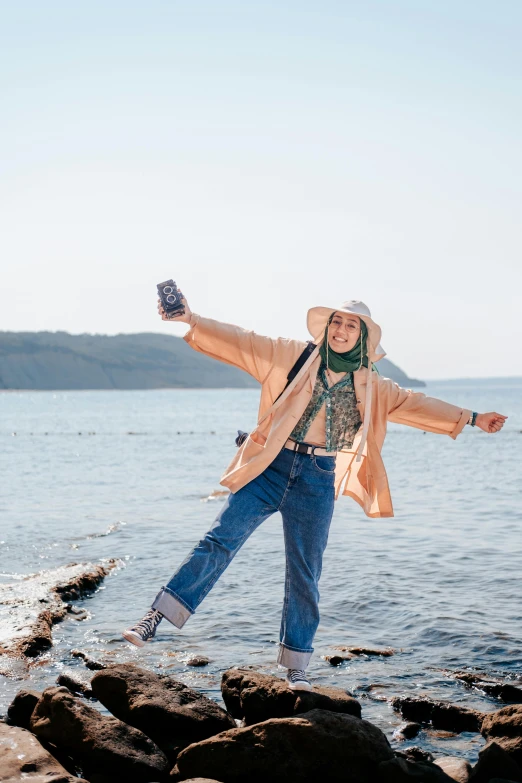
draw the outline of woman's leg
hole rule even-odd
[[[319,621],[319,592],[318,585],[321,573],[323,554],[326,547],[334,505],[334,479],[335,459],[331,457],[312,457],[300,454],[301,467],[298,475],[286,494],[280,509],[283,518],[286,558],[285,594],[282,617],[278,662],[290,669],[305,669],[313,652],[312,644]]]
[[[210,530],[189,554],[167,584],[160,592],[153,603],[153,607],[178,628],[182,627],[211,589],[243,544],[259,525],[278,509],[270,498],[271,493],[266,491],[266,477],[259,477],[234,494],[229,496]]]

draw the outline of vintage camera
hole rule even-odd
[[[178,290],[174,281],[171,279],[157,285],[158,293],[167,318],[173,318],[185,314],[185,308],[182,301],[183,297],[182,293]]]

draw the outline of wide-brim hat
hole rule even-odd
[[[339,312],[354,315],[365,322],[368,332],[368,338],[367,345],[369,358],[371,362],[375,362],[384,357],[386,353],[380,344],[381,336],[382,332],[380,326],[372,319],[370,310],[365,303],[359,300],[350,300],[344,302],[339,306],[334,306],[328,307],[320,306],[312,308],[308,311],[307,318],[307,327],[315,343],[318,344],[322,342],[324,336],[324,332],[330,317],[334,312]]]

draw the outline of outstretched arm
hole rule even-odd
[[[438,399],[427,396],[423,393],[415,392],[403,388],[389,379],[379,377],[378,382],[386,387],[388,403],[388,420],[394,422],[441,434],[447,434],[455,439],[469,421],[472,412]],[[486,432],[491,433],[499,431],[502,427],[507,417],[497,413],[489,413],[477,414],[475,421],[476,426]]]
[[[191,328],[184,337],[185,341],[195,350],[218,360],[236,367],[247,372],[260,382],[263,382],[275,363],[275,357],[278,341],[241,328],[237,326],[202,317],[191,312],[187,302],[183,296],[185,313],[175,318],[169,318],[165,313],[160,300],[158,300],[158,310],[163,320],[181,322],[190,324]]]

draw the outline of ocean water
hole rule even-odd
[[[20,688],[52,686],[63,667],[84,667],[70,652],[77,647],[105,662],[133,661],[176,677],[220,701],[220,672],[238,664],[282,676],[275,662],[283,596],[284,556],[280,516],[273,516],[255,532],[182,632],[163,622],[156,641],[140,651],[124,642],[119,633],[147,609],[156,593],[211,524],[224,498],[210,496],[220,490],[219,477],[233,455],[235,430],[255,425],[258,397],[256,390],[162,390],[97,392],[0,392],[0,582],[9,582],[35,572],[72,562],[119,558],[122,562],[96,593],[78,604],[88,612],[81,622],[70,617],[54,627],[55,646],[32,665],[28,676],[0,677],[0,715]],[[452,679],[450,672],[466,668],[514,681],[522,676],[522,491],[522,381],[430,383],[425,393],[480,411],[496,410],[510,416],[501,434],[489,435],[467,427],[457,440],[391,424],[384,450],[396,516],[388,520],[368,520],[354,501],[345,497],[337,502],[321,580],[321,618],[309,671],[314,681],[347,689],[361,701],[364,716],[390,737],[402,720],[387,701],[397,695],[429,696],[492,712],[503,704]],[[393,747],[418,745],[438,755],[460,755],[474,761],[485,740],[478,735],[425,730],[415,739]],[[335,645],[390,646],[397,652],[390,658],[362,657],[332,668],[323,657],[335,653]],[[196,653],[212,659],[208,667],[195,669],[185,663]]]

